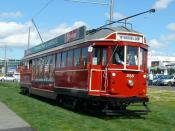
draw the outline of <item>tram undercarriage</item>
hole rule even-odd
[[[146,102],[148,102],[148,99],[142,99],[136,98],[130,100],[132,101],[128,101],[128,99],[124,100],[124,98],[122,101],[118,99],[118,100],[116,99],[115,101],[101,100],[100,101],[91,97],[89,98],[84,99],[75,97],[62,95],[58,95],[56,102],[60,105],[67,108],[76,110],[81,112],[95,114],[114,115],[131,115],[129,116],[136,115],[146,115],[150,110],[147,105]]]

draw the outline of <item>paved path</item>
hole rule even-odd
[[[0,131],[34,131],[30,126],[30,125],[23,120],[8,108],[7,106],[0,102]]]

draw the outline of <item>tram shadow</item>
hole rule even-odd
[[[32,95],[27,95],[28,96],[39,101],[41,101],[50,105],[54,106],[58,106],[58,107],[63,109],[67,111],[68,111],[82,115],[94,117],[105,120],[118,119],[146,119],[146,114],[148,113],[143,113],[127,110],[128,111],[120,110],[113,112],[107,113],[100,109],[96,108],[92,109],[93,108],[88,109],[80,108],[74,108],[68,105],[60,104],[57,103],[56,100],[54,100],[43,97],[31,94]],[[22,95],[26,95],[27,94],[25,94],[21,92],[19,93]]]
[[[53,106],[57,106],[57,104],[54,100],[50,99],[40,96],[32,94],[25,94],[24,92],[20,91],[19,93],[22,95],[30,97],[39,101],[41,101],[48,104]]]

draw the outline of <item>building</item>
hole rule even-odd
[[[167,75],[168,73],[168,69],[170,68],[174,68],[175,70],[175,57],[165,56],[155,56],[149,55],[148,58],[148,64],[149,72],[157,73],[161,73]],[[158,70],[159,70],[159,72],[155,72]]]
[[[16,59],[8,59],[5,61],[4,59],[0,58],[0,73],[5,73],[6,71],[9,72],[16,72],[17,67],[20,63],[20,60]],[[8,68],[5,68],[6,67]]]

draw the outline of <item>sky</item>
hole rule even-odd
[[[109,5],[104,5],[85,3],[72,2],[67,0],[1,0],[0,9],[0,58],[5,58],[5,46],[6,44],[7,58],[21,59],[24,55],[24,50],[27,49],[28,37],[28,33],[29,27],[31,28],[30,43],[30,47],[34,46],[41,43],[39,37],[35,28],[31,21],[33,18],[41,34],[43,40],[46,41],[62,34],[80,26],[85,25],[89,29],[97,28],[103,25],[108,22],[109,18]],[[154,8],[156,9],[156,13],[152,14],[147,14],[136,17],[129,20],[126,22],[132,23],[133,29],[144,34],[147,39],[149,46],[149,51],[151,55],[171,56],[175,56],[175,14],[174,16],[175,8],[175,0],[114,0],[115,3],[114,8],[114,14],[113,16],[114,20],[118,20],[122,18]],[[109,0],[80,0],[82,1],[86,1],[104,3],[109,3]],[[45,10],[39,11],[44,8]],[[47,7],[47,3],[49,3]]]

